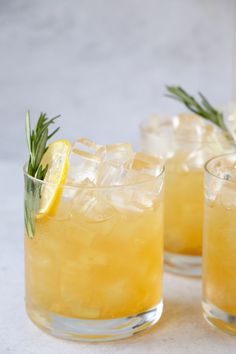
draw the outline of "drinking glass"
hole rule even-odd
[[[221,130],[197,116],[189,114],[181,114],[170,118],[150,117],[147,122],[141,124],[141,140],[142,150],[149,154],[162,156],[165,160],[166,169],[165,186],[165,230],[164,234],[165,256],[165,267],[168,271],[182,275],[197,276],[201,275],[202,237],[203,213],[203,198],[204,163],[210,158],[218,154],[234,150],[231,139],[230,141]]]
[[[212,324],[226,331],[236,334],[236,153],[231,154],[227,154],[213,158],[205,165],[205,214],[203,246],[203,297],[202,304],[205,318]]]
[[[36,214],[37,198],[42,193],[47,183],[30,177],[25,170],[25,210],[34,222],[34,237],[30,238],[25,232],[25,260],[26,306],[28,315],[35,324],[44,330],[56,336],[72,339],[94,341],[124,338],[147,328],[157,322],[162,315],[163,231],[163,204],[162,197],[164,168],[161,168],[158,177],[150,176],[145,180],[121,186],[99,187],[84,187],[60,186],[61,192],[60,202],[53,216]]]

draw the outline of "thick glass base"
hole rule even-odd
[[[163,303],[162,301],[154,307],[142,313],[126,317],[102,320],[93,320],[79,319],[61,316],[54,313],[50,313],[39,311],[31,306],[26,306],[28,315],[33,322],[39,327],[50,334],[59,337],[72,340],[95,342],[100,341],[108,341],[121,339],[129,337],[154,325],[161,317],[163,309]]]
[[[202,258],[201,256],[190,256],[175,254],[176,253],[165,252],[164,258],[165,262],[165,270],[172,273],[180,275],[187,276],[197,277],[201,276],[201,272]]]
[[[236,316],[225,312],[221,310],[212,304],[208,302],[202,301],[202,304],[204,317],[210,325],[212,325],[226,332],[231,334],[236,335]]]

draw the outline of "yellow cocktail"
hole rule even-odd
[[[206,166],[205,195],[206,199],[204,237],[203,248],[203,307],[205,317],[213,324],[225,330],[232,332],[236,334],[236,235],[236,154],[229,154],[212,159]]]
[[[93,157],[75,147],[71,154],[71,168],[68,173],[67,186],[60,186],[60,200],[54,213],[38,213],[35,218],[35,233],[33,238],[25,237],[26,303],[28,314],[35,323],[44,329],[57,335],[77,339],[100,340],[126,337],[147,327],[154,323],[160,318],[162,311],[163,216],[162,196],[163,170],[158,159],[139,153],[130,155],[129,161],[121,161],[120,150],[130,150],[129,146],[118,146],[97,147]],[[112,178],[111,186],[103,183]],[[123,151],[123,157],[128,155],[128,151]],[[36,186],[40,181],[32,180]],[[89,178],[81,173],[89,174]],[[40,192],[45,193],[43,187]]]
[[[165,197],[165,261],[166,269],[172,272],[180,274],[193,276],[201,274],[202,235],[203,217],[203,188],[204,172],[203,168],[205,161],[211,157],[229,150],[233,150],[231,143],[227,139],[224,133],[219,129],[198,116],[187,114],[181,114],[168,120],[159,121],[159,117],[151,117],[146,124],[142,125],[142,148],[146,153],[159,155],[165,158],[166,168]]]

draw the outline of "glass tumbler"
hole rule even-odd
[[[202,304],[205,318],[212,324],[226,331],[236,334],[236,153],[231,154],[227,154],[213,158],[205,165],[205,216],[203,246],[203,297]]]
[[[53,215],[41,215],[36,213],[38,201],[46,183],[30,177],[25,171],[25,209],[26,217],[31,220],[34,237],[30,238],[25,231],[25,263],[26,307],[29,318],[38,326],[53,335],[70,339],[91,341],[108,340],[123,338],[145,329],[157,322],[162,315],[163,232],[163,202],[162,198],[164,167],[156,178],[152,176],[144,181],[122,186],[101,187],[97,188],[61,186],[61,198],[57,209]]]
[[[204,198],[203,194],[204,184],[204,163],[210,158],[216,155],[229,151],[234,151],[234,147],[222,131],[205,120],[197,116],[189,114],[182,114],[169,118],[150,117],[147,121],[141,125],[141,146],[143,151],[149,154],[162,156],[165,160],[166,169],[165,184],[165,230],[164,234],[165,256],[165,267],[168,271],[182,275],[197,276],[201,275],[202,237],[203,215]]]

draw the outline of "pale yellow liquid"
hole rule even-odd
[[[110,219],[100,222],[94,222],[85,218],[80,214],[74,213],[70,219],[63,220],[63,216],[68,212],[67,206],[60,205],[60,218],[43,218],[36,221],[36,236],[32,240],[25,236],[26,286],[26,301],[29,315],[32,309],[49,313],[54,313],[69,317],[89,319],[105,319],[116,318],[140,313],[154,306],[160,302],[162,297],[162,274],[163,240],[162,209],[160,200],[154,209],[141,212],[118,212]]]
[[[204,249],[203,276],[203,295],[204,301],[210,302],[221,310],[226,312],[229,314],[236,316],[236,251],[236,210],[228,210],[216,203],[213,207],[206,206],[206,215],[207,215],[204,240]]]
[[[190,170],[187,172],[168,171],[168,161],[167,166],[165,188],[165,250],[168,252],[184,255],[195,256],[200,256],[202,252],[202,236],[203,214],[203,170]]]

